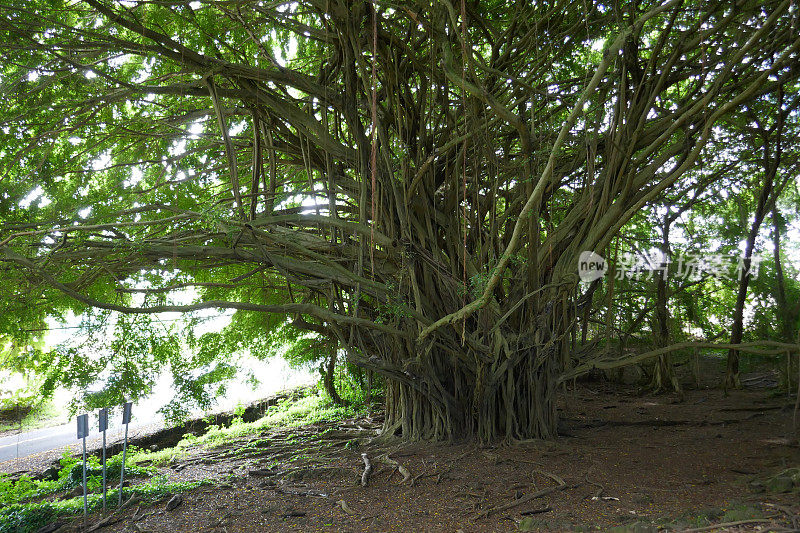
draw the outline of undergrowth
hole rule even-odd
[[[83,495],[62,501],[55,500],[32,503],[17,503],[0,508],[0,533],[27,533],[34,532],[61,517],[80,515],[83,511]],[[190,490],[211,482],[207,480],[181,483],[168,483],[164,477],[157,476],[147,483],[125,488],[124,497],[128,497],[135,494],[145,502],[155,502],[167,495]],[[87,505],[89,513],[102,509],[102,494],[90,494],[87,498]],[[119,496],[118,488],[107,491],[107,507],[112,509],[116,506]]]
[[[211,425],[203,435],[188,434],[174,447],[152,452],[131,448],[129,456],[132,464],[146,463],[152,465],[163,465],[184,457],[193,447],[214,448],[243,437],[259,433],[267,429],[281,427],[293,427],[327,421],[334,421],[361,415],[365,407],[359,404],[350,404],[346,406],[336,406],[320,389],[311,389],[306,395],[298,397],[289,397],[268,408],[262,418],[253,422],[243,422],[241,418],[235,418],[229,426]]]
[[[239,416],[227,427],[211,425],[203,435],[188,434],[174,447],[151,452],[129,446],[125,478],[154,476],[145,482],[125,489],[125,495],[136,494],[145,501],[155,501],[167,494],[189,490],[212,481],[208,480],[191,483],[168,483],[163,476],[155,476],[156,466],[169,463],[186,455],[192,447],[214,448],[243,437],[259,433],[271,428],[292,427],[359,416],[366,408],[362,403],[352,402],[345,406],[335,406],[325,393],[318,389],[310,389],[282,400],[268,408],[261,419],[246,424]],[[35,531],[59,518],[77,515],[83,512],[83,495],[59,501],[51,496],[79,487],[82,482],[82,461],[66,452],[61,459],[57,480],[36,480],[24,475],[16,480],[0,473],[0,533],[27,533]],[[98,493],[102,483],[102,468],[97,456],[89,456],[87,462],[88,508],[90,513],[102,506],[102,496]],[[122,455],[118,454],[107,460],[107,477],[109,486],[119,479]],[[118,499],[118,488],[107,492],[107,501],[113,508]]]

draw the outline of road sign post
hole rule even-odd
[[[123,456],[120,476],[119,499],[119,504],[121,507],[123,500],[123,495],[124,475],[126,460],[126,453],[128,437],[128,429],[131,418],[132,402],[126,402],[123,406],[123,417],[122,421],[125,426],[125,430],[123,448]]]
[[[102,443],[102,466],[103,488],[102,498],[103,512],[107,511],[106,510],[107,486],[107,479],[106,475],[107,471],[106,464],[106,433],[108,425],[108,408],[102,408],[99,412],[99,431],[103,434]]]
[[[86,438],[89,432],[88,418],[88,414],[82,414],[77,417],[77,437],[82,440],[83,450],[83,474],[82,472],[83,488],[84,528],[85,530],[88,511],[87,496],[87,475],[86,468],[87,470],[86,455]]]

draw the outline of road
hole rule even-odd
[[[0,463],[7,461],[66,446],[72,446],[73,451],[80,450],[82,446],[81,442],[76,438],[77,426],[73,420],[71,423],[59,426],[40,429],[24,433],[0,437]],[[120,442],[124,436],[124,427],[111,427],[107,432],[107,443]],[[98,447],[102,444],[102,435],[98,433],[96,427],[92,427],[90,436],[87,440],[87,449],[92,449]],[[129,437],[135,437],[146,424],[133,421],[129,428]]]
[[[251,369],[256,375],[269,376],[255,390],[250,386],[231,386],[227,397],[218,398],[216,408],[213,413],[192,412],[192,415],[200,417],[218,412],[230,410],[239,405],[245,405],[257,398],[267,398],[280,391],[314,383],[317,378],[308,371],[291,369],[283,358],[274,358],[267,361],[251,361],[246,368]],[[77,426],[74,416],[70,422],[63,425],[35,430],[19,434],[0,437],[0,464],[16,459],[20,459],[40,453],[58,449],[70,445],[73,453],[81,450],[81,443],[77,438]],[[129,437],[134,438],[152,433],[164,427],[163,419],[158,410],[175,396],[169,382],[170,376],[163,375],[154,395],[135,404],[133,418],[129,428]],[[118,410],[109,421],[109,429],[106,442],[110,444],[123,441],[124,428],[121,424],[121,416]],[[87,438],[87,451],[101,447],[102,438],[97,429],[97,418],[95,412],[90,417],[90,438]]]

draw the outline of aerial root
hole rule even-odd
[[[524,495],[509,503],[495,507],[490,508],[477,514],[473,519],[475,520],[488,517],[493,514],[507,510],[552,493],[566,488],[567,486],[563,479],[556,475],[540,470],[536,470],[535,472],[550,478],[558,483],[558,485],[550,487]]]
[[[140,498],[135,494],[134,494],[125,502],[112,514],[96,523],[88,529],[89,532],[98,530],[102,528],[110,526],[122,521],[126,518],[121,512],[140,502]],[[136,515],[139,509],[133,514]]]
[[[362,453],[361,455],[365,465],[365,467],[361,477],[361,485],[366,488],[370,476],[373,470],[373,467],[366,453]]]
[[[379,459],[386,464],[391,466],[401,474],[403,478],[400,482],[400,484],[404,483],[413,477],[410,471],[404,466],[397,461],[389,457],[389,454],[383,454]],[[413,479],[412,484],[413,486]]]

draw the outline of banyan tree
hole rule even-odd
[[[260,317],[264,336],[287,320],[294,329],[313,332],[349,361],[385,379],[385,431],[409,439],[553,437],[556,433],[556,393],[563,376],[585,356],[573,343],[580,319],[601,279],[589,285],[578,280],[578,256],[588,250],[609,258],[612,240],[632,217],[676,190],[685,194],[718,177],[710,150],[720,122],[756,98],[797,91],[800,9],[795,1],[488,1],[194,0],[9,0],[0,7],[0,81],[4,99],[0,113],[0,267],[7,282],[1,290],[9,312],[31,313],[48,305],[148,314],[214,308]]]

